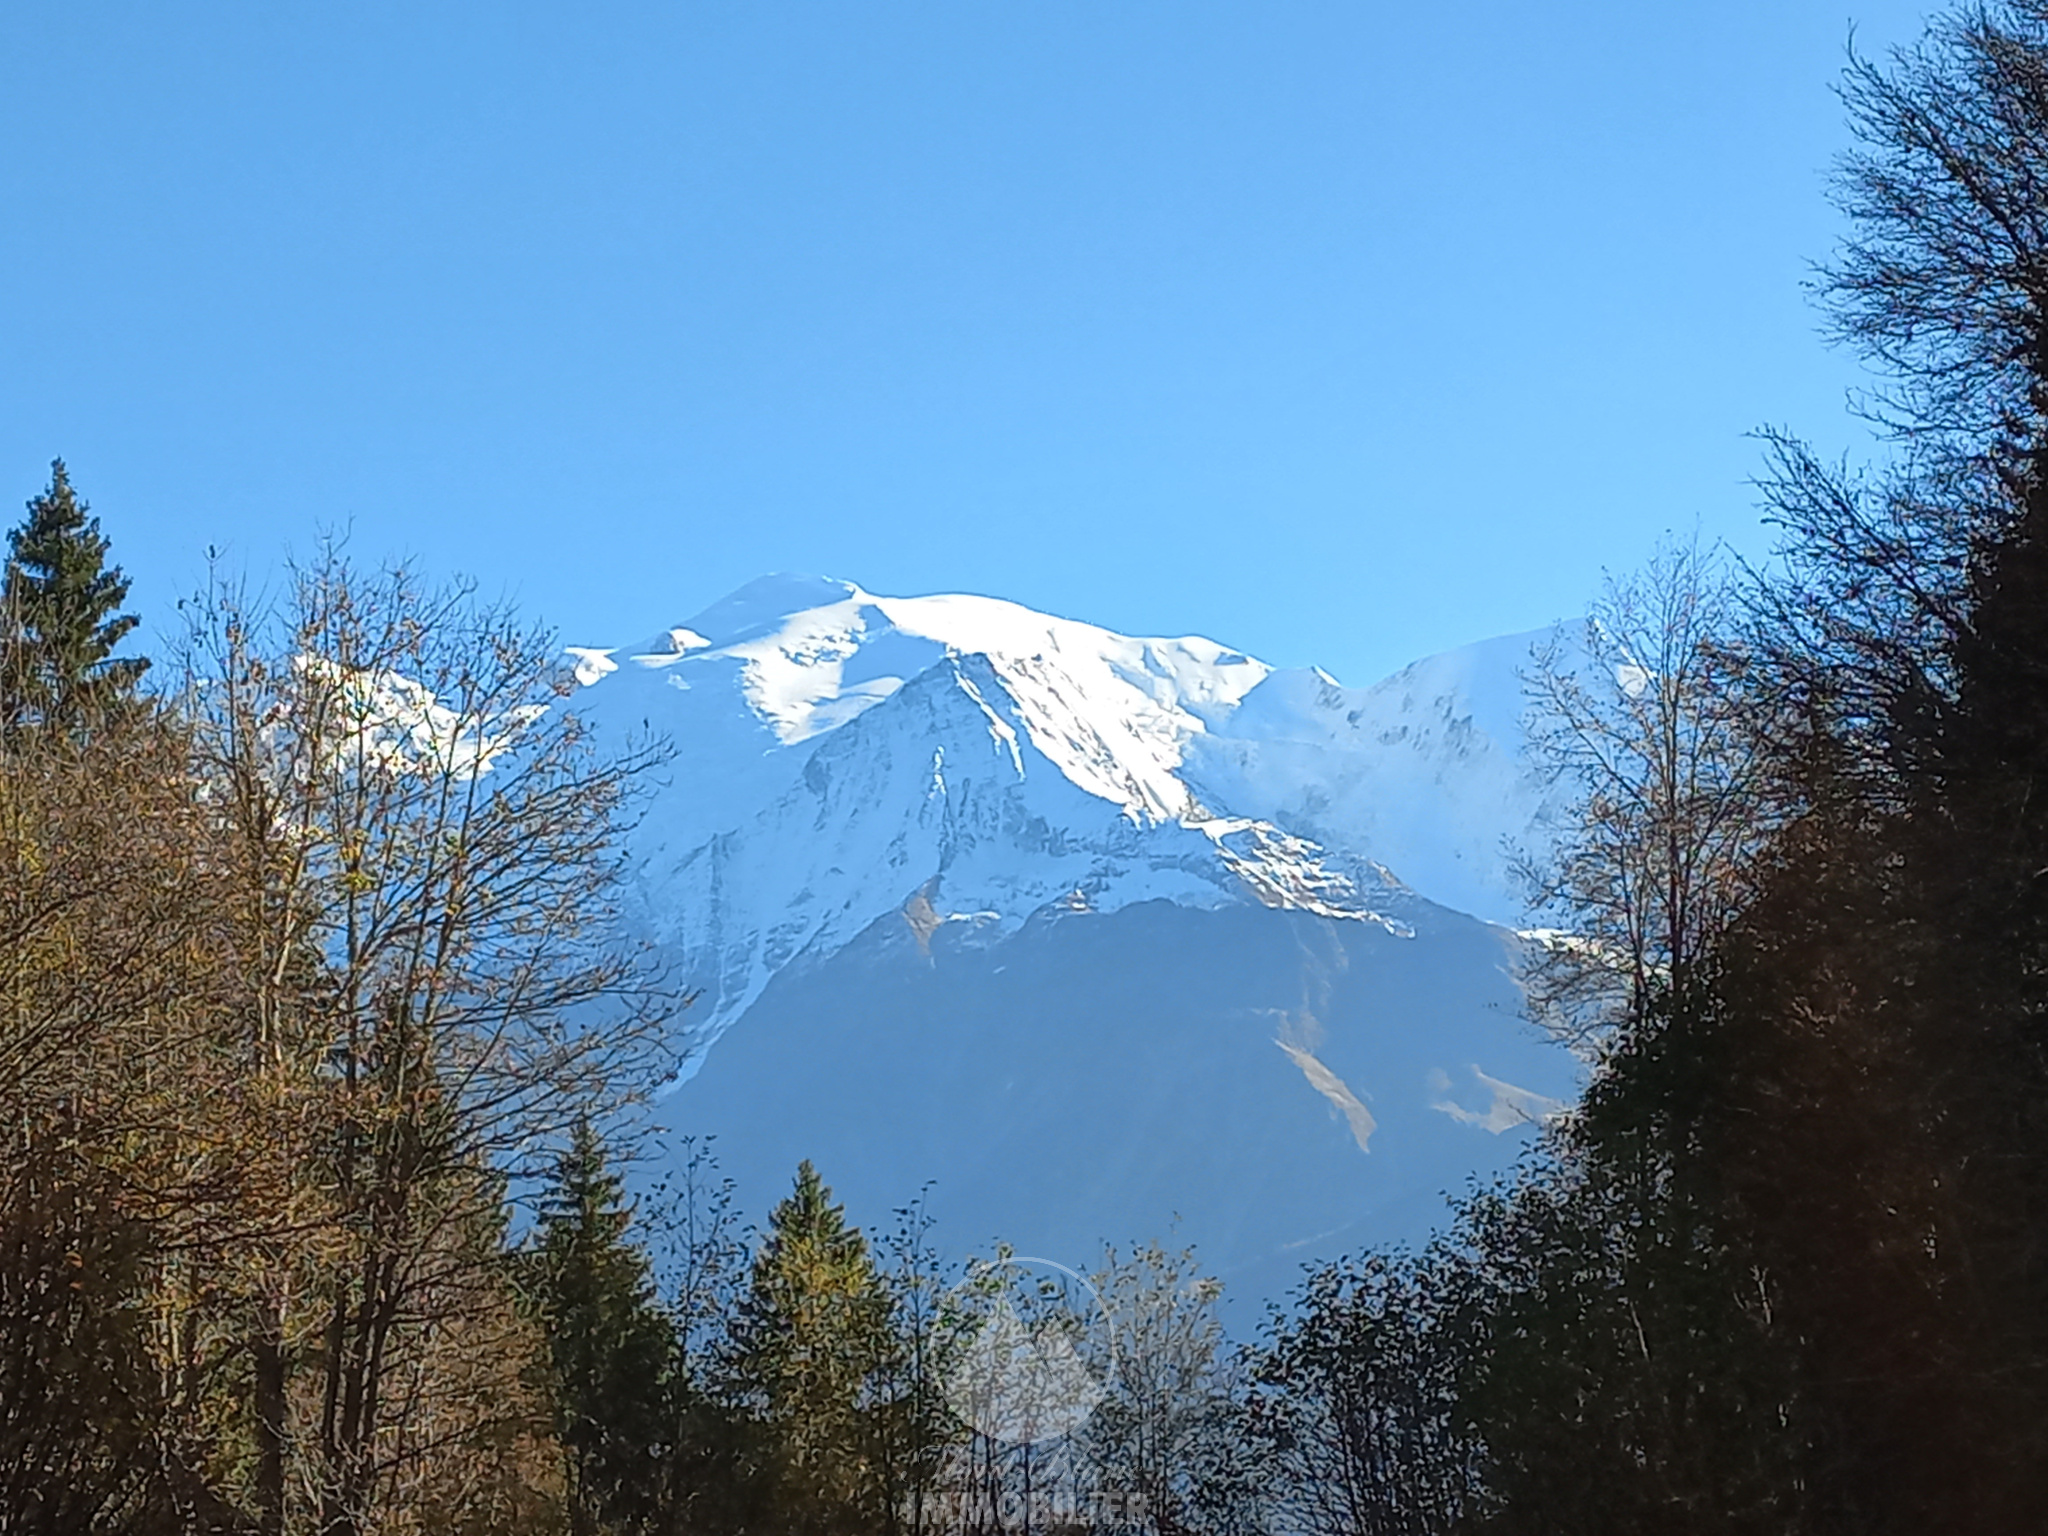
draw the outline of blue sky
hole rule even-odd
[[[1855,366],[1823,345],[1800,283],[1839,235],[1824,176],[1846,139],[1831,90],[1852,22],[1867,49],[1917,36],[1923,7],[1886,0],[1470,0],[1464,4],[688,0],[600,5],[9,3],[0,30],[0,496],[16,508],[61,453],[109,531],[149,620],[198,579],[209,544],[259,575],[328,528],[349,527],[355,551],[473,575],[586,644],[636,640],[769,569],[842,574],[880,592],[985,591],[1135,633],[1196,633],[1363,683],[1422,653],[1577,612],[1608,567],[1630,567],[1671,527],[1760,550],[1751,428],[1786,423],[1838,451],[1860,440],[1842,405]]]

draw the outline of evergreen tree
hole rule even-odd
[[[736,1387],[761,1421],[773,1495],[773,1524],[787,1532],[846,1533],[888,1530],[893,1520],[875,1465],[879,1406],[873,1399],[872,1382],[893,1348],[892,1298],[877,1272],[864,1234],[851,1226],[808,1160],[801,1163],[793,1191],[774,1211],[742,1304],[731,1367]]]
[[[626,1236],[633,1217],[616,1176],[609,1170],[602,1140],[587,1119],[578,1122],[543,1198],[536,1239],[525,1257],[529,1293],[546,1329],[552,1358],[558,1433],[570,1456],[573,1516],[578,1532],[645,1530],[656,1519],[659,1472],[669,1433],[668,1377],[675,1340],[669,1320],[657,1303],[645,1253]]]
[[[136,617],[118,612],[130,588],[120,569],[106,564],[109,545],[85,502],[76,496],[61,458],[53,462],[50,487],[28,503],[28,518],[10,534],[0,626],[0,724],[10,729],[33,723],[70,722],[131,695],[148,663],[140,658],[116,658],[112,653],[137,624]]]

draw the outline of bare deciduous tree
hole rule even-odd
[[[1544,928],[1525,981],[1533,1016],[1564,1037],[1587,1046],[1624,1017],[1640,1017],[1655,991],[1682,988],[1711,942],[1743,903],[1751,858],[1771,826],[1776,764],[1744,686],[1746,656],[1735,640],[1738,610],[1720,561],[1690,546],[1670,545],[1633,578],[1611,581],[1575,645],[1558,640],[1540,648],[1525,679],[1532,699],[1529,732],[1533,755],[1566,791],[1554,852],[1524,853],[1518,861]]]
[[[1116,1344],[1107,1397],[1086,1424],[1081,1436],[1096,1487],[1140,1512],[1146,1528],[1167,1535],[1204,1529],[1202,1477],[1220,1443],[1230,1410],[1229,1356],[1216,1310],[1222,1283],[1201,1274],[1191,1250],[1172,1251],[1155,1241],[1136,1246],[1127,1257],[1110,1249],[1095,1281]]]
[[[611,902],[636,781],[659,754],[647,745],[599,753],[576,718],[549,638],[460,588],[428,590],[401,568],[364,576],[331,548],[294,575],[282,603],[263,607],[223,582],[190,605],[185,697],[202,789],[226,836],[235,972],[243,984],[245,1070],[253,1085],[252,1154],[266,1164],[279,1217],[274,1240],[240,1249],[231,1287],[247,1306],[258,1509],[264,1527],[346,1536],[378,1526],[431,1457],[488,1443],[522,1407],[511,1359],[492,1383],[423,1366],[449,1343],[507,1318],[498,1254],[507,1182],[527,1177],[577,1114],[608,1114],[636,1099],[663,1065],[654,1048],[669,1005],[613,936]]]

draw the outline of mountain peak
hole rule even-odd
[[[1526,640],[1497,642],[1422,663],[1371,689],[1346,688],[1316,668],[1280,669],[1202,637],[1137,638],[983,595],[885,597],[845,581],[783,573],[752,582],[638,649],[572,651],[596,732],[651,726],[674,741],[674,760],[632,836],[623,919],[700,1002],[684,1018],[690,1119],[769,1181],[799,1156],[827,1155],[838,1176],[884,1201],[944,1168],[957,1220],[995,1220],[1038,1251],[1080,1254],[1082,1241],[1159,1221],[1187,1188],[1203,1192],[1189,1232],[1281,1285],[1300,1256],[1363,1231],[1405,1241],[1436,1192],[1512,1155],[1502,1137],[1567,1089],[1573,1062],[1517,1022],[1512,931],[1464,916],[1513,921],[1500,843],[1532,842],[1543,791],[1526,774],[1517,720]]]
[[[686,621],[681,627],[700,635],[713,646],[731,645],[770,632],[795,615],[866,596],[855,583],[801,573],[770,573],[749,581]]]
[[[1100,909],[1160,898],[1203,909],[1240,901],[1400,925],[1396,888],[1499,922],[1520,916],[1499,852],[1504,836],[1529,843],[1543,790],[1528,781],[1512,700],[1527,643],[1504,642],[1412,668],[1373,689],[1347,689],[1316,668],[1281,670],[1203,637],[1135,638],[984,595],[884,597],[844,580],[779,573],[749,583],[637,651],[577,651],[591,717],[646,722],[675,740],[677,792],[652,808],[642,846],[654,884],[678,894],[658,922],[689,951],[683,965],[707,987],[706,1028],[716,1033],[797,953],[826,951],[928,885],[954,910],[983,912],[1010,928],[1059,895],[1081,887]],[[718,911],[679,894],[724,865]]]

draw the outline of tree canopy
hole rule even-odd
[[[63,460],[53,460],[48,488],[28,503],[26,519],[10,533],[3,592],[0,596],[0,723],[10,728],[39,723],[70,723],[131,693],[149,664],[145,658],[113,654],[140,621],[120,611],[130,587],[119,567],[107,564],[109,543],[72,486]]]

